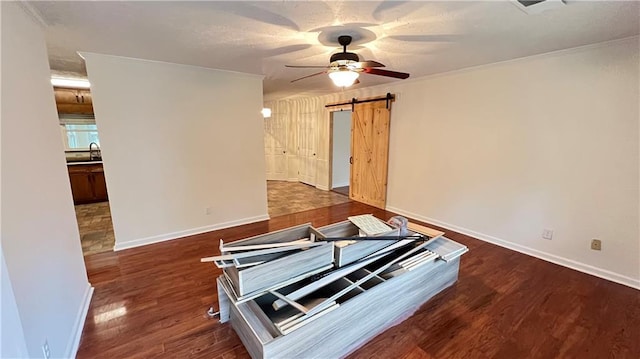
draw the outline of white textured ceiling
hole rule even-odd
[[[230,70],[264,75],[264,97],[272,99],[301,94],[324,94],[339,91],[326,76],[319,76],[293,83],[289,81],[318,71],[311,69],[290,69],[283,65],[327,65],[330,54],[339,50],[336,39],[341,34],[353,35],[356,43],[349,48],[365,59],[382,62],[390,70],[410,72],[411,78],[636,35],[640,32],[640,3],[636,1],[566,1],[566,6],[536,15],[527,15],[508,0],[502,1],[448,1],[444,2],[416,1],[332,1],[310,2],[287,1],[231,2],[100,2],[94,1],[68,2],[58,1],[29,3],[45,23],[51,69],[57,71],[85,74],[84,64],[76,51],[93,52]],[[362,74],[360,87],[401,80]]]

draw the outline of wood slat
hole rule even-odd
[[[418,223],[409,222],[407,226],[408,229],[414,232],[420,233],[430,237],[430,238],[434,238],[439,237],[445,234],[445,232],[417,224]]]

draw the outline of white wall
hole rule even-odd
[[[332,113],[333,119],[333,132],[332,143],[333,147],[332,160],[332,188],[347,186],[349,185],[350,175],[350,165],[349,163],[351,147],[351,111],[336,111]]]
[[[24,336],[29,358],[43,357],[41,346],[48,340],[52,357],[74,356],[91,292],[85,269],[65,161],[64,150],[60,137],[44,37],[42,31],[17,3],[2,2],[1,126],[2,242],[2,250]]]
[[[455,230],[557,263],[631,286],[640,287],[639,174],[639,38],[625,39],[418,79],[409,80],[321,97],[320,104],[394,93],[398,98],[392,108],[387,209]],[[593,251],[588,247],[592,238],[603,239],[603,251]],[[544,228],[554,229],[554,240],[542,240],[541,235]],[[328,143],[321,144],[319,152],[328,151]],[[329,179],[328,170],[317,175]]]
[[[6,265],[4,255],[0,246],[1,267],[0,268],[1,284],[0,293],[1,297],[0,302],[1,306],[0,327],[0,358],[26,358],[28,355],[24,333],[18,311],[17,305],[15,301],[15,297]]]
[[[639,109],[638,38],[630,40],[516,61],[430,79],[405,86],[395,112],[391,138],[388,207],[489,240],[631,285],[640,286],[639,177],[638,127]],[[602,252],[589,250],[592,238],[604,240]],[[554,229],[554,238],[550,241],[540,238],[544,228]]]
[[[101,146],[116,240],[116,250],[266,219],[267,215],[265,163],[263,140],[262,95],[262,77],[174,64],[87,53],[85,57],[93,98],[96,121],[100,132]]]

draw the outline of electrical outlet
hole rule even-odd
[[[553,230],[551,229],[544,229],[542,234],[542,238],[549,240],[551,240],[553,236]]]
[[[205,213],[206,215],[210,215],[212,212],[212,207],[206,207],[205,209]]]
[[[601,249],[601,244],[602,246],[601,240],[597,239],[592,239],[591,244],[591,249],[594,250],[600,251]]]
[[[42,347],[43,354],[45,359],[49,359],[51,356],[49,345],[47,340],[46,339]]]

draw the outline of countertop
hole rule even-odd
[[[101,164],[104,162],[100,161],[79,161],[75,162],[71,161],[73,162],[67,162],[67,165],[70,166],[78,165],[95,164]]]

